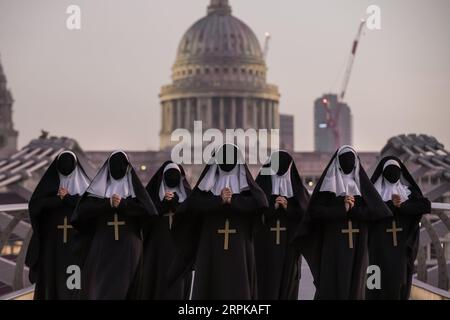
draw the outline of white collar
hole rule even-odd
[[[360,178],[359,174],[360,170],[360,162],[355,149],[348,145],[344,145],[338,149],[337,153],[335,157],[329,167],[323,180],[320,190],[322,192],[331,192],[336,194],[336,196],[343,196],[347,195],[356,196],[361,196]],[[353,171],[349,174],[344,174],[341,169],[339,161],[339,156],[348,152],[352,152],[355,156],[355,167]]]
[[[131,169],[131,165],[129,164],[127,171],[124,177],[118,180],[114,179],[110,174],[109,169],[109,162],[111,157],[115,154],[120,152],[124,154],[128,161],[128,157],[126,153],[122,151],[116,151],[111,154],[106,162],[95,177],[90,185],[87,190],[92,196],[102,198],[111,198],[112,194],[116,194],[124,198],[132,197],[132,198],[136,197],[132,181]]]
[[[404,180],[403,173],[400,178],[397,182],[393,183],[390,182],[384,178],[383,173],[387,166],[394,165],[401,168],[400,164],[395,160],[391,159],[386,162],[383,167],[383,171],[382,172],[377,180],[374,185],[380,195],[385,202],[392,200],[392,195],[399,195],[402,203],[408,200],[411,192],[408,186],[401,181]]]
[[[59,187],[62,187],[68,190],[69,195],[81,195],[85,192],[89,185],[90,181],[87,176],[81,168],[79,164],[77,156],[71,151],[62,151],[58,156],[56,162],[64,153],[70,154],[74,157],[75,161],[75,168],[70,174],[66,176],[58,172],[59,180]]]
[[[186,198],[187,197],[183,182],[183,178],[181,175],[181,171],[178,165],[174,163],[169,163],[164,169],[162,175],[162,179],[159,190],[159,197],[161,201],[164,199],[166,192],[176,192],[178,196],[178,201],[179,203],[183,202]],[[179,171],[180,173],[180,179],[179,184],[175,188],[171,188],[166,185],[164,178],[164,173],[170,169],[175,169]]]

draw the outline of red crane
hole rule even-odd
[[[346,92],[351,76],[351,74],[359,43],[366,21],[361,19],[356,37],[352,45],[351,53],[348,60],[345,74],[344,79],[338,99],[338,103],[343,102]],[[323,98],[322,102],[323,102],[325,108],[326,114],[326,128],[331,129],[334,137],[335,143],[336,148],[339,148],[341,144],[340,139],[340,133],[338,125],[337,127],[337,122],[339,118],[339,109],[334,115],[331,110],[330,102],[327,98]]]
[[[366,23],[366,21],[365,20],[361,20],[356,37],[353,43],[351,53],[348,61],[345,75],[344,80],[339,97],[339,101],[343,102],[346,92],[350,79],[357,50],[360,39],[362,35],[363,29]]]

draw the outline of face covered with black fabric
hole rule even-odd
[[[392,183],[396,183],[400,178],[401,174],[401,170],[398,166],[392,165],[388,165],[383,171],[383,176],[388,182]]]
[[[71,174],[74,170],[76,166],[76,160],[72,153],[63,153],[58,157],[57,164],[57,171],[61,174],[65,176],[67,176]]]
[[[238,151],[236,147],[234,145],[226,144],[218,151],[216,158],[219,164],[220,169],[226,172],[231,172],[229,171],[233,170],[237,163]]]
[[[174,188],[178,186],[180,182],[181,176],[180,172],[177,170],[173,168],[169,169],[164,173],[164,181],[166,185],[170,188]]]
[[[113,179],[118,180],[122,179],[126,174],[128,169],[129,163],[127,157],[121,152],[117,153],[116,153],[110,157],[109,164],[109,171]]]
[[[288,170],[291,164],[293,159],[292,158],[287,152],[283,151],[280,151],[275,154],[274,153],[274,157],[278,157],[278,169],[276,173],[279,176],[281,176],[285,174]]]
[[[355,156],[353,152],[346,152],[340,155],[339,156],[339,164],[341,169],[344,174],[349,174],[354,170],[355,166]]]

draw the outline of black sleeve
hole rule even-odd
[[[31,199],[29,203],[29,213],[33,227],[37,226],[37,220],[41,215],[43,211],[56,209],[57,207],[61,206],[62,202],[59,196],[53,195],[55,196],[51,196],[39,199]]]
[[[203,192],[200,197],[202,205],[196,207],[196,214],[201,214],[199,215],[207,214],[211,212],[215,212],[216,210],[220,210],[223,204],[222,200],[220,196],[216,196],[209,192],[207,193]]]
[[[281,206],[276,209],[275,208],[275,199],[276,198],[272,197],[269,200],[269,207],[264,210],[263,211],[266,219],[270,219],[278,215],[286,215],[287,218],[291,220],[296,220],[301,219],[301,212],[298,211],[302,209],[300,209],[297,202],[295,198],[291,198],[287,199],[288,203],[287,209],[286,210],[282,207]]]
[[[294,221],[300,221],[302,218],[303,217],[302,210],[299,206],[298,202],[294,199],[296,198],[290,198],[289,200],[288,198],[288,203],[287,210],[281,209],[286,215],[289,220]]]
[[[272,196],[268,198],[268,207],[261,210],[263,216],[263,220],[267,220],[271,219],[277,215],[277,211],[276,211],[274,206],[275,202],[275,198]]]
[[[66,195],[63,199],[62,201],[64,205],[70,208],[75,208],[80,198],[80,196],[78,195]]]
[[[174,217],[172,227],[172,235],[177,252],[174,261],[168,271],[169,284],[172,285],[181,279],[193,269],[194,264],[202,227],[202,215],[206,212],[204,208],[206,203],[211,209],[211,206],[217,206],[221,203],[216,199],[210,199],[214,197],[209,193],[197,191],[190,196],[186,201],[179,205]]]
[[[426,214],[431,212],[431,203],[428,199],[424,197],[419,197],[421,198],[411,198],[406,201],[402,203],[399,209],[399,213],[404,215],[415,216]]]
[[[269,220],[275,217],[280,213],[282,209],[280,209],[280,208],[276,210],[273,205],[269,204],[269,206],[268,208],[264,208],[262,211],[264,218],[264,220]],[[284,213],[284,210],[283,211]]]
[[[71,218],[71,223],[74,227],[78,229],[88,222],[104,214],[111,213],[112,209],[110,203],[110,198],[98,198],[90,196],[84,196],[80,201],[77,208]]]
[[[345,206],[343,197],[335,197],[333,193],[327,192],[320,192],[314,202],[310,206],[309,211],[310,209],[311,218],[314,220],[324,221],[329,220],[340,220],[348,218]]]
[[[252,194],[245,194],[241,194],[232,196],[230,204],[225,204],[225,206],[229,205],[230,206],[232,211],[236,211],[239,214],[246,215],[250,215],[261,214],[262,210],[259,212],[257,203],[255,199],[250,195]]]
[[[147,216],[147,212],[144,207],[139,201],[137,198],[133,198],[129,197],[130,198],[123,199],[121,200],[119,205],[117,209],[120,214],[122,214],[134,217],[140,217],[144,218]]]
[[[173,197],[175,198],[170,201],[165,200],[165,199],[161,202],[162,212],[166,213],[169,212],[175,212],[179,204],[178,201],[178,197]]]
[[[59,206],[61,206],[62,202],[60,197],[55,195],[56,196],[52,196],[48,197],[38,200],[42,205],[42,209],[45,210],[49,210],[57,208]]]
[[[363,198],[359,196],[355,196],[355,204],[353,208],[349,211],[348,216],[352,219],[358,220],[361,221],[368,221],[369,219],[369,212],[370,210],[366,204]]]

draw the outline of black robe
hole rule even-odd
[[[368,235],[367,226],[368,222],[378,220],[393,215],[384,203],[370,181],[361,165],[359,173],[361,196],[355,196],[355,205],[350,211],[346,212],[343,196],[337,197],[333,192],[321,192],[320,189],[329,167],[333,162],[338,153],[335,153],[316,186],[311,198],[305,219],[299,227],[296,236],[296,242],[301,239],[301,249],[304,253],[312,272],[316,289],[315,299],[328,300],[364,299],[366,272],[368,260],[368,252],[367,247]],[[354,232],[352,244],[353,248],[350,248],[349,227],[350,221]]]
[[[166,166],[172,162],[168,161],[162,165],[152,178],[146,188],[158,211],[158,217],[154,219],[144,227],[144,252],[143,299],[156,300],[184,300],[189,299],[191,279],[191,274],[169,286],[169,282],[168,273],[172,263],[176,257],[175,245],[171,233],[171,223],[173,223],[174,216],[173,216],[180,204],[176,194],[174,199],[170,201],[165,200],[161,201],[159,197],[159,188],[163,179],[163,173]],[[181,173],[182,182],[187,195],[189,195],[191,189],[186,179],[183,168],[179,166]]]
[[[177,261],[172,265],[171,278],[171,283],[174,283],[194,269],[195,273],[193,284],[193,299],[242,300],[257,299],[257,279],[253,240],[255,227],[261,220],[262,210],[267,207],[267,201],[264,194],[254,181],[246,165],[244,165],[247,179],[250,189],[232,196],[231,204],[223,204],[220,196],[216,196],[209,192],[200,191],[197,186],[175,215],[173,230],[178,252]],[[225,233],[227,221],[229,234],[228,250],[225,250]],[[211,165],[207,165],[199,180],[200,182],[209,169]]]
[[[111,207],[109,198],[99,198],[86,193],[80,201],[72,218],[72,224],[86,237],[90,238],[89,245],[83,248],[82,286],[81,293],[78,298],[92,300],[107,300],[138,299],[142,297],[143,248],[142,227],[156,212],[152,202],[133,169],[131,169],[133,187],[136,194],[135,198],[122,199],[118,208]],[[116,213],[119,223],[126,223],[118,226],[119,240],[115,240],[115,229],[113,225],[107,225],[113,222]]]
[[[29,268],[29,274],[30,282],[35,283],[34,300],[66,300],[71,299],[77,295],[77,289],[69,290],[66,283],[68,275],[67,268],[71,265],[79,265],[79,261],[74,240],[76,230],[69,224],[72,214],[80,197],[79,195],[66,195],[62,200],[57,194],[60,182],[55,159],[46,171],[35,190],[29,203],[29,211],[33,232],[27,252],[26,259],[26,264]],[[88,178],[91,174],[91,168],[78,157],[78,164]],[[64,239],[64,228],[66,228],[66,239]]]
[[[386,218],[371,224],[369,231],[369,261],[370,265],[376,265],[380,267],[381,275],[381,289],[366,289],[366,298],[370,300],[406,300],[409,298],[414,270],[414,262],[416,258],[418,249],[420,228],[419,223],[423,214],[431,212],[431,204],[429,200],[423,196],[421,191],[405,166],[398,158],[392,157],[385,157],[380,162],[372,177],[372,182],[375,183],[382,174],[384,164],[389,160],[395,160],[400,164],[403,177],[408,184],[411,192],[409,199],[402,203],[400,208],[394,206],[391,200],[386,202],[394,214],[394,218]],[[394,247],[393,220],[397,229],[403,229],[396,233],[397,241],[397,245]]]
[[[269,207],[264,212],[263,224],[257,231],[255,235],[255,246],[258,280],[258,298],[262,300],[297,300],[298,296],[299,283],[301,274],[301,260],[299,254],[291,244],[296,230],[299,224],[302,220],[308,204],[309,199],[309,195],[306,189],[303,185],[294,162],[292,162],[291,173],[291,179],[294,196],[288,199],[287,211],[282,208],[275,209],[274,205],[277,195],[272,195],[272,184],[270,175],[258,175],[256,181],[265,193],[269,201]],[[277,233],[279,233],[279,243],[277,243]]]
[[[367,251],[367,218],[368,206],[361,197],[355,195],[355,206],[347,214],[344,204],[344,197],[336,197],[334,193],[326,192],[318,192],[315,203],[310,206],[310,213],[315,224],[320,227],[322,236],[321,257],[321,262],[319,271],[320,277],[316,294],[317,299],[337,299],[342,300],[362,298],[361,293],[361,289],[364,285],[364,278],[367,266],[365,259]],[[352,223],[352,228],[360,230],[358,233],[353,233],[352,249],[350,247],[348,234],[342,232],[348,229],[348,224],[350,220]]]

